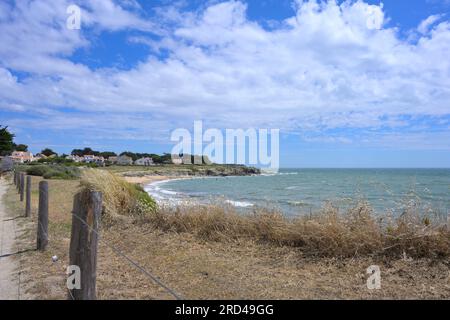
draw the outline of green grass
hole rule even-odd
[[[78,179],[80,176],[80,170],[76,167],[61,165],[46,165],[42,164],[40,165],[32,165],[20,166],[18,170],[26,172],[26,174],[33,176],[39,176],[45,179],[60,179],[65,180]]]

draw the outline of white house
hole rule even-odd
[[[83,161],[81,162],[90,163],[95,163],[100,164],[104,163],[105,160],[104,157],[101,157],[93,155],[84,155],[83,157]]]
[[[13,151],[11,155],[11,159],[16,163],[25,163],[32,162],[34,159],[33,155],[31,152],[17,151]]]
[[[144,158],[137,159],[134,163],[135,165],[144,166],[149,166],[154,165],[153,160],[152,158],[148,157],[142,157]]]
[[[81,157],[77,155],[69,155],[65,157],[67,158],[65,159],[69,160],[73,160],[73,161],[78,163],[83,161],[83,157]]]

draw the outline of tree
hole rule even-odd
[[[123,152],[119,155],[121,156],[125,155],[131,157],[133,161],[136,161],[138,159],[138,155],[135,153],[128,151],[124,151],[126,152]]]
[[[101,152],[100,151],[99,156],[105,157],[103,158],[107,158],[116,156],[118,155],[114,152],[106,151],[105,152]]]
[[[172,155],[169,153],[164,153],[160,158],[161,162],[164,163],[172,163]]]
[[[94,151],[93,149],[87,147],[83,149],[83,155],[93,155],[97,156],[99,153],[98,151]]]
[[[13,144],[14,135],[8,131],[7,126],[4,127],[0,126],[0,155],[2,156],[9,155],[13,150],[14,142]]]
[[[71,153],[71,155],[76,156],[81,156],[79,157],[83,156],[83,150],[81,149],[73,149]]]
[[[155,164],[162,164],[163,161],[161,160],[161,156],[156,154],[151,154],[150,156]]]
[[[48,157],[52,155],[57,155],[57,153],[52,150],[48,148],[47,148],[43,150],[42,149],[41,154],[42,154]]]
[[[26,152],[28,151],[28,145],[23,144],[19,144],[14,146],[15,151],[19,151]]]
[[[71,153],[71,155],[78,156],[83,157],[81,156],[89,155],[93,155],[97,156],[101,153],[98,151],[96,151],[91,148],[87,147],[83,148],[85,149],[73,149]]]

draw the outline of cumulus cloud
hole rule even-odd
[[[432,15],[428,17],[420,23],[417,29],[421,34],[427,34],[429,31],[431,26],[434,24],[444,16],[442,15]]]
[[[19,105],[31,109],[48,109],[71,108],[87,115],[92,112],[104,112],[113,117],[126,113],[139,113],[143,118],[130,120],[129,126],[151,128],[156,122],[169,128],[191,126],[194,119],[203,119],[207,125],[215,127],[277,127],[289,132],[322,131],[335,128],[360,128],[404,127],[403,116],[448,118],[450,114],[448,103],[450,99],[450,24],[446,21],[436,24],[442,16],[432,16],[421,23],[417,30],[423,34],[414,44],[399,37],[396,29],[385,27],[385,15],[382,5],[370,5],[362,1],[348,1],[338,4],[334,1],[296,1],[294,14],[269,30],[247,17],[247,4],[239,1],[228,1],[210,5],[198,11],[184,11],[175,7],[160,11],[153,19],[144,19],[134,2],[86,1],[79,2],[86,12],[86,25],[112,31],[123,29],[142,30],[144,34],[130,40],[149,45],[155,54],[162,50],[169,53],[163,58],[152,55],[131,70],[100,69],[92,70],[88,66],[71,62],[71,54],[75,49],[91,45],[83,33],[64,29],[65,2],[18,1],[10,15],[0,5],[0,46],[0,107]],[[33,73],[21,82],[9,72],[15,70]],[[145,32],[159,33],[158,39],[147,37]],[[130,132],[121,131],[128,139]],[[348,143],[348,138],[336,139]]]

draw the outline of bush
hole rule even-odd
[[[45,179],[62,179],[66,180],[79,178],[80,174],[79,169],[74,167],[61,166],[53,165],[34,165],[25,170],[28,175],[41,176]]]
[[[151,196],[147,193],[138,185],[129,183],[123,179],[107,171],[92,169],[87,169],[82,172],[82,179],[81,184],[88,189],[102,192],[103,196],[104,214],[105,221],[109,220],[111,222],[118,218],[127,216],[132,217],[145,217],[147,214],[156,212],[156,203]]]

